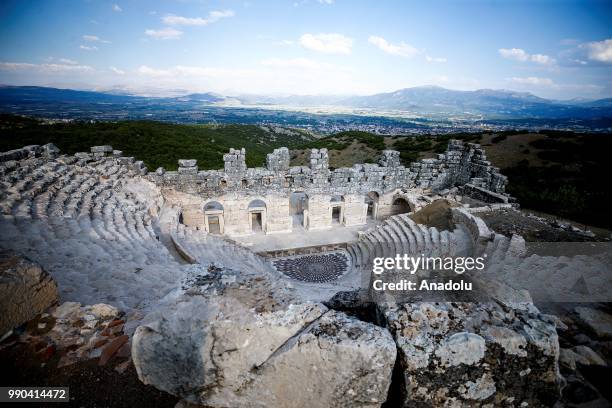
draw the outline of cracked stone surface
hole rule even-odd
[[[322,304],[299,301],[284,285],[272,283],[270,277],[258,275],[246,276],[218,268],[204,289],[193,288],[166,309],[149,315],[133,335],[132,356],[140,379],[145,383],[178,396],[191,403],[215,407],[378,407],[385,401],[396,356],[395,342],[387,330],[327,308]]]
[[[0,336],[12,329],[30,320],[58,301],[57,285],[51,276],[37,264],[11,251],[0,251]]]
[[[488,304],[464,303],[417,303],[398,306],[382,306],[382,319],[392,332],[398,346],[400,367],[403,374],[404,382],[401,390],[404,406],[471,406],[478,405],[501,406],[507,404],[517,406],[546,406],[555,402],[560,396],[560,377],[558,368],[559,346],[554,324],[538,314],[532,305],[530,311],[506,308],[494,303]]]

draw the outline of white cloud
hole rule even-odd
[[[585,46],[587,50],[587,55],[589,59],[594,61],[606,63],[612,63],[612,39],[605,39],[607,40],[586,43]]]
[[[160,67],[148,65],[142,65],[134,71],[135,77],[131,79],[134,84],[143,83],[171,89],[181,88],[193,90],[202,90],[219,92],[227,94],[232,92],[245,93],[283,93],[290,92],[298,94],[319,94],[339,93],[346,94],[358,92],[360,82],[355,77],[355,71],[351,68],[305,58],[268,58],[251,67],[245,68],[201,66],[184,66],[178,65],[166,67]]]
[[[528,60],[529,59],[529,55],[522,49],[515,48],[509,49],[503,49],[503,48],[498,50],[501,56],[508,59],[512,59],[524,62]]]
[[[555,61],[554,59],[546,55],[540,54],[535,54],[531,55],[530,60],[539,64],[545,65],[549,65],[554,63]]]
[[[179,65],[165,69],[158,69],[143,65],[136,69],[138,73],[142,75],[157,78],[170,78],[174,79],[183,78],[210,78],[233,77],[248,77],[252,72],[248,70],[239,70],[210,67],[188,66]]]
[[[77,61],[65,58],[60,58],[56,60],[63,64],[74,65],[78,65],[78,63]]]
[[[157,30],[151,29],[144,30],[146,35],[156,39],[165,40],[176,39],[180,39],[183,33],[183,32],[170,27]]]
[[[143,65],[138,68],[137,72],[144,75],[154,77],[164,77],[171,76],[171,72],[167,70],[155,69],[145,65]]]
[[[114,73],[120,75],[124,75],[125,73],[126,72],[113,66],[110,66],[109,69]]]
[[[168,15],[162,18],[163,23],[170,25],[198,26],[204,26],[215,22],[223,18],[231,17],[235,15],[234,11],[230,10],[224,10],[222,11],[213,11],[209,12],[206,18],[197,17],[193,18],[174,15]]]
[[[121,12],[123,11],[121,7],[117,4],[113,4],[112,9],[113,11],[117,12]]]
[[[382,37],[376,36],[371,36],[367,39],[369,43],[374,45],[383,51],[389,54],[398,56],[407,57],[412,57],[420,53],[420,51],[414,47],[409,44],[402,42],[398,44],[394,44],[390,43]]]
[[[523,85],[542,86],[553,86],[555,85],[552,79],[548,78],[534,77],[512,77],[507,79],[508,81]]]
[[[427,62],[434,63],[446,63],[447,61],[447,59],[442,57],[432,57],[428,55],[426,55],[425,58]]]
[[[515,48],[507,49],[502,48],[497,51],[503,58],[510,59],[522,62],[532,61],[538,64],[545,65],[552,65],[556,63],[555,59],[543,54],[535,54],[531,55],[524,50],[519,48]]]
[[[99,48],[95,46],[91,46],[83,45],[82,44],[78,47],[82,50],[87,51],[97,51],[98,49]]]
[[[304,47],[318,52],[332,54],[350,54],[351,52],[353,41],[352,39],[341,34],[335,33],[326,33],[314,34],[306,33],[301,36],[299,42]]]
[[[104,40],[94,35],[84,35],[83,34],[82,39],[89,42],[93,42],[106,43],[106,44],[110,43],[110,41]]]
[[[34,71],[42,73],[58,73],[81,72],[91,72],[95,69],[87,65],[79,65],[75,63],[69,63],[59,64],[53,63],[37,64],[27,63],[5,62],[0,62],[0,70],[16,72],[30,71]]]

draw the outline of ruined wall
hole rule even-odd
[[[267,155],[266,168],[247,168],[245,161],[246,153],[244,149],[239,150],[233,149],[223,157],[224,170],[198,171],[195,160],[181,160],[178,171],[165,171],[162,167],[148,177],[159,185],[189,193],[193,193],[205,198],[216,197],[232,191],[253,195],[262,194],[266,195],[274,192],[287,194],[293,191],[303,191],[309,194],[366,194],[371,191],[383,193],[398,189],[422,188],[436,190],[460,185],[471,184],[503,195],[507,180],[497,169],[491,165],[480,145],[451,140],[446,152],[431,159],[426,159],[413,163],[407,168],[401,165],[399,151],[385,150],[378,164],[356,164],[349,168],[329,169],[329,158],[327,149],[312,149],[310,153],[310,165],[289,167],[289,151],[285,148],[280,148]]]
[[[195,160],[179,160],[179,167],[177,172],[167,172],[162,168],[149,175],[150,180],[160,186],[170,204],[182,206],[185,225],[205,226],[204,206],[211,200],[221,202],[223,209],[224,234],[247,234],[251,232],[249,204],[252,200],[261,199],[266,203],[265,233],[291,231],[293,223],[289,201],[290,193],[303,192],[308,196],[304,213],[304,226],[309,230],[330,228],[333,222],[332,213],[334,207],[339,207],[341,225],[360,225],[366,223],[368,207],[366,197],[368,193],[376,193],[376,213],[378,218],[389,216],[407,208],[405,204],[397,205],[396,198],[413,189],[423,189],[435,191],[454,186],[475,186],[480,191],[489,191],[496,196],[504,197],[506,178],[486,160],[485,153],[479,145],[452,140],[449,144],[447,151],[433,159],[426,159],[411,164],[409,168],[402,166],[399,152],[385,149],[378,164],[356,164],[349,168],[330,169],[328,149],[311,149],[309,166],[289,167],[290,157],[288,148],[278,148],[266,156],[266,168],[247,168],[245,149],[232,149],[223,156],[224,170],[199,171]]]

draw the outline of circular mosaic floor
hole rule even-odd
[[[306,282],[316,282],[320,283],[333,281],[344,274],[348,268],[348,260],[345,254],[339,252],[315,254],[276,259],[272,262],[277,270],[294,279]]]

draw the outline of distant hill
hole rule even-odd
[[[530,93],[501,90],[494,90],[484,89],[473,91],[457,91],[435,86],[427,86],[403,89],[387,93],[383,93],[366,96],[354,96],[338,100],[334,103],[340,106],[381,110],[395,110],[410,111],[420,114],[481,114],[489,118],[523,118],[527,117],[540,118],[589,118],[605,116],[612,116],[612,106],[608,100],[592,101],[585,103],[558,103],[554,101],[538,97]],[[284,98],[284,104],[288,103],[288,98]]]
[[[124,120],[154,120],[172,123],[197,124],[261,124],[308,129],[314,133],[329,134],[345,130],[362,130],[385,134],[429,133],[442,134],[468,131],[477,132],[485,128],[500,130],[517,129],[539,129],[543,128],[589,130],[608,133],[612,128],[612,99],[590,101],[580,100],[559,102],[538,97],[528,93],[498,90],[456,91],[438,87],[418,87],[367,96],[327,96],[323,95],[287,96],[226,96],[208,92],[185,94],[178,96],[134,96],[115,88],[107,91],[111,93],[40,87],[0,86],[0,113],[67,120],[119,121]]]
[[[0,86],[0,103],[36,103],[40,102],[61,103],[73,102],[90,103],[126,103],[138,98],[133,96],[87,91],[30,86]]]
[[[541,98],[530,93],[505,90],[482,89],[473,91],[458,91],[435,86],[423,86],[396,90],[398,91],[362,96],[304,96],[300,95],[276,97],[268,96],[241,96],[237,98],[245,104],[276,105],[304,107],[309,106],[332,106],[389,111],[408,111],[423,115],[458,114],[479,114],[489,118],[548,118],[552,119],[567,118],[585,118],[612,117],[612,106],[611,99],[585,101],[581,100],[557,101]]]
[[[0,105],[7,104],[23,105],[53,103],[62,105],[79,104],[124,104],[126,109],[157,107],[157,109],[183,111],[199,106],[222,106],[227,102],[244,106],[280,106],[301,108],[327,106],[384,111],[407,111],[422,115],[481,115],[485,119],[519,119],[523,118],[544,119],[581,119],[612,118],[612,98],[586,101],[581,99],[565,101],[556,101],[538,97],[528,92],[483,89],[474,91],[458,91],[435,86],[427,86],[402,89],[393,92],[362,96],[304,95],[271,96],[263,95],[245,95],[230,97],[214,93],[194,93],[176,97],[155,97],[133,96],[112,89],[109,93],[40,87],[0,86]],[[79,106],[70,107],[78,110]]]

